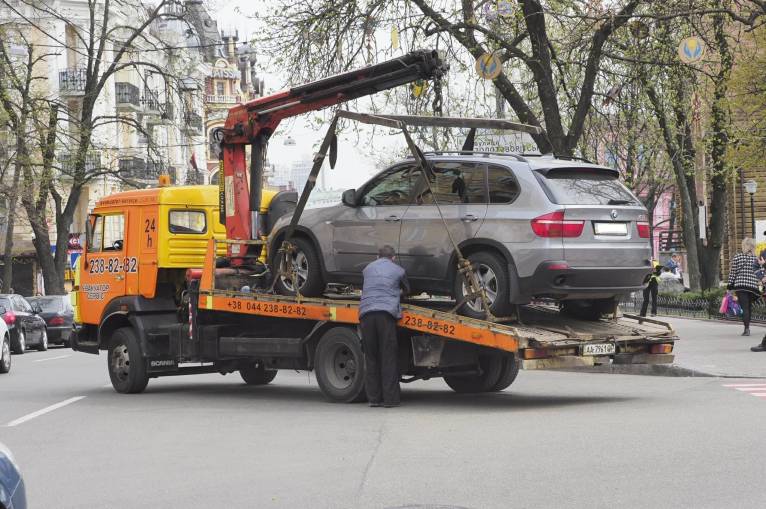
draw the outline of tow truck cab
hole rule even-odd
[[[78,263],[74,294],[75,321],[82,325],[73,344],[73,349],[94,353],[106,347],[104,340],[115,327],[124,326],[135,320],[132,315],[136,313],[145,315],[140,324],[129,324],[143,329],[144,322],[175,317],[183,298],[186,269],[203,267],[209,238],[223,239],[227,233],[219,217],[219,188],[212,185],[164,187],[128,191],[114,194],[99,200],[88,219],[85,249]],[[272,204],[281,203],[280,211],[286,211],[285,202],[295,204],[297,194],[264,190],[261,211],[267,218]],[[225,255],[225,246],[221,246],[218,254]]]

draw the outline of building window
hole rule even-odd
[[[222,96],[226,94],[225,89],[225,84],[226,83],[218,81],[220,82],[216,82],[216,94],[220,96]]]

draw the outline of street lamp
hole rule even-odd
[[[755,238],[755,227],[754,204],[754,196],[757,190],[757,182],[752,179],[744,183],[744,187],[746,191],[750,196],[751,227],[752,237]]]

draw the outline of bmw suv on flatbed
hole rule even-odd
[[[582,317],[592,319],[612,310],[617,297],[642,288],[652,268],[646,207],[620,182],[617,170],[569,158],[486,153],[427,153],[435,178],[428,186],[415,160],[406,159],[381,172],[358,189],[344,191],[340,205],[305,211],[293,242],[296,248],[292,255],[297,282],[281,275],[275,285],[284,294],[294,293],[296,283],[303,296],[321,295],[329,283],[360,284],[362,269],[374,259],[381,244],[393,245],[415,291],[449,295],[461,301],[465,289],[457,273],[455,243],[475,267],[485,288],[493,315],[508,316],[514,304],[524,304],[535,298],[552,298],[560,301],[564,310]],[[283,240],[289,215],[278,221],[271,232],[269,253],[275,253]],[[462,312],[468,316],[484,317],[481,299],[465,302]]]

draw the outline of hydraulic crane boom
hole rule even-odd
[[[229,111],[223,131],[221,163],[223,167],[223,178],[218,178],[221,189],[221,216],[225,221],[228,240],[258,240],[263,231],[259,215],[262,187],[262,177],[268,139],[283,119],[324,108],[419,80],[439,79],[447,69],[435,51],[419,50],[391,60],[317,81],[233,107]],[[229,253],[233,264],[239,264],[248,254],[248,244],[231,244]],[[251,145],[249,186],[246,171],[246,145]]]

